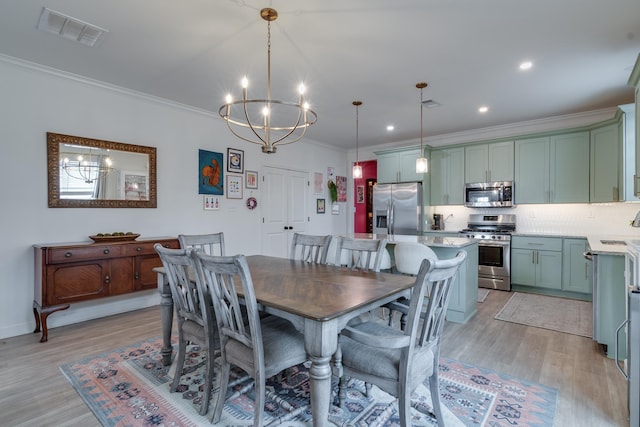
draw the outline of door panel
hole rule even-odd
[[[286,258],[289,254],[289,248],[293,232],[303,233],[306,229],[306,225],[308,220],[307,211],[308,173],[304,172],[271,167],[265,167],[263,173],[264,197],[265,203],[262,232],[262,254]]]

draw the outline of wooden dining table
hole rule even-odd
[[[337,348],[339,333],[353,317],[370,311],[402,296],[407,296],[415,279],[404,275],[353,270],[330,265],[308,263],[303,261],[258,255],[247,257],[257,301],[264,312],[289,319],[304,336],[305,346],[311,365],[309,370],[311,406],[314,426],[330,425],[328,418],[330,406],[332,372],[330,362]],[[173,318],[173,304],[170,290],[163,268],[156,268],[161,299],[163,338],[163,362],[170,365],[172,356],[171,333]]]

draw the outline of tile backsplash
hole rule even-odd
[[[433,221],[432,213],[441,213],[445,219],[445,230],[457,231],[467,227],[468,216],[472,213],[493,214],[507,213],[516,215],[517,221],[517,232],[526,233],[543,233],[582,236],[589,234],[598,234],[627,235],[640,238],[640,228],[634,228],[630,224],[640,209],[640,203],[627,202],[625,203],[570,204],[537,204],[519,205],[514,208],[478,209],[466,208],[462,206],[430,206],[427,212],[427,224],[425,228],[429,229]]]

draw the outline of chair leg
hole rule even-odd
[[[179,340],[177,356],[175,361],[176,365],[176,368],[172,384],[169,392],[175,392],[180,382],[180,379],[183,371],[185,358],[186,348],[187,342],[181,337],[179,337]]]
[[[230,364],[225,360],[221,361],[219,385],[218,393],[212,417],[212,423],[218,423],[220,419],[226,398],[228,383],[230,372]]]
[[[429,382],[431,397],[434,413],[436,417],[437,421],[439,427],[444,427],[444,422],[440,404],[439,387],[438,388],[439,378],[437,365],[435,371],[429,379]]]
[[[215,370],[214,364],[215,362],[214,348],[211,346],[209,346],[207,354],[207,361],[205,371],[205,377],[204,388],[201,406],[200,411],[200,415],[206,415],[209,407],[209,403],[212,385],[213,377]]]
[[[263,372],[256,372],[255,378],[255,391],[254,414],[254,427],[262,427],[264,420],[264,407],[266,399],[266,380]]]
[[[411,426],[411,392],[406,389],[406,387],[401,387],[398,398],[398,404],[400,420],[400,426],[405,427]]]

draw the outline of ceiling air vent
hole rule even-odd
[[[439,107],[442,105],[438,103],[431,99],[428,99],[423,101],[422,102],[423,107],[428,108],[434,108]]]
[[[99,27],[68,16],[56,11],[47,8],[43,8],[36,28],[43,31],[58,35],[66,39],[73,40],[83,44],[87,46],[94,47],[101,41],[108,30]]]

